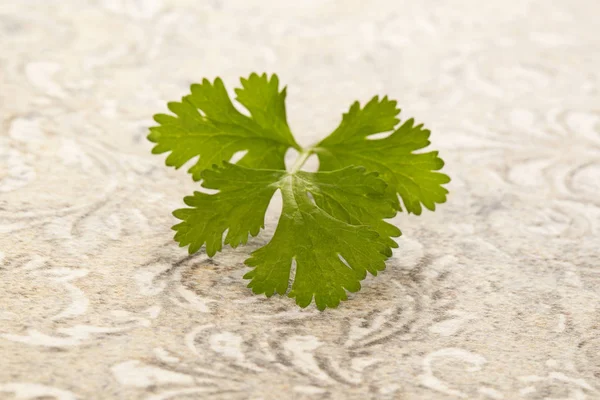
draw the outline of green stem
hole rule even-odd
[[[312,148],[308,148],[310,149],[303,149],[300,153],[297,159],[293,165],[289,173],[293,174],[299,171],[306,162],[311,155],[315,153],[314,152]]]

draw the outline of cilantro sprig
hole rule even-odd
[[[198,160],[189,170],[194,180],[202,180],[202,188],[219,190],[214,194],[197,191],[183,200],[188,207],[176,210],[172,214],[181,221],[173,227],[176,241],[194,254],[204,246],[209,257],[222,250],[224,244],[234,247],[247,243],[249,236],[256,236],[264,226],[265,213],[273,195],[280,190],[283,203],[282,212],[275,232],[269,243],[253,252],[245,263],[253,269],[245,275],[253,292],[271,297],[275,293],[295,298],[299,306],[306,307],[314,300],[319,310],[338,306],[340,301],[347,299],[347,292],[357,292],[367,272],[375,275],[385,268],[385,261],[398,246],[393,238],[401,236],[401,230],[386,221],[404,208],[407,212],[420,215],[423,207],[434,211],[436,204],[445,202],[448,191],[442,185],[450,181],[448,175],[438,172],[444,164],[437,151],[417,152],[429,145],[430,132],[410,119],[399,125],[397,102],[376,96],[363,107],[357,101],[352,105],[335,131],[313,147],[303,148],[296,142],[287,123],[285,104],[286,88],[280,90],[278,76],[251,74],[248,79],[241,78],[242,87],[235,90],[237,100],[250,114],[245,116],[234,106],[220,78],[191,86],[191,93],[178,102],[167,103],[172,115],[158,114],[153,117],[159,125],[151,128],[148,139],[156,144],[152,151],[156,154],[170,152],[165,164],[178,168],[198,155]],[[313,153],[320,159],[319,171],[313,173],[300,170]],[[284,156],[291,147],[300,153],[291,170],[286,170]],[[235,165],[229,162],[234,154],[244,150],[245,154]],[[390,135],[382,139],[370,139],[371,135],[391,131]],[[291,283],[290,278],[294,261],[297,269]]]

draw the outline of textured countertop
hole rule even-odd
[[[160,0],[28,1],[7,0],[0,3],[0,399],[199,399],[600,399],[600,2],[589,1],[402,1],[314,0],[267,2],[252,0],[164,1]],[[298,140],[306,145],[329,133],[352,102],[386,94],[399,101],[403,120],[413,116],[432,130],[432,144],[446,161],[445,172],[451,176],[449,202],[419,217],[401,214],[393,221],[405,232],[385,272],[364,282],[362,291],[334,310],[299,309],[290,298],[253,296],[245,286],[243,260],[272,234],[276,215],[269,214],[266,234],[241,247],[209,258],[202,252],[191,258],[172,241],[172,212],[196,186],[185,173],[164,167],[164,157],[152,156],[146,137],[152,114],[166,111],[165,103],[186,94],[191,82],[221,76],[230,89],[252,71],[276,72],[288,87],[288,120]]]

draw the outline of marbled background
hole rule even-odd
[[[4,0],[0,2],[0,399],[9,399],[427,399],[600,399],[600,3],[596,0],[498,0],[418,1],[306,0],[271,2],[252,0],[120,0],[58,1]],[[196,186],[185,172],[164,167],[164,157],[152,156],[145,136],[153,114],[166,111],[165,102],[183,96],[192,82],[221,75],[230,88],[252,71],[276,72],[288,86],[289,125],[305,145],[331,132],[352,101],[386,93],[399,101],[404,119],[413,116],[433,130],[432,141],[446,161],[445,170],[452,178],[448,203],[419,217],[399,215],[395,221],[405,233],[384,274],[366,280],[361,291],[335,310],[299,309],[290,299],[253,296],[245,287],[243,259],[270,236],[277,213],[269,215],[266,235],[209,259],[202,252],[191,258],[172,241],[172,212]]]

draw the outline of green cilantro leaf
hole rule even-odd
[[[436,151],[421,153],[413,153],[428,146],[430,133],[422,124],[416,126],[413,119],[409,119],[385,138],[372,140],[368,136],[393,130],[398,122],[397,116],[400,112],[395,102],[385,97],[381,100],[376,96],[361,109],[359,103],[355,102],[344,116],[340,125],[332,134],[316,145],[313,151],[318,154],[321,170],[333,170],[352,165],[361,165],[369,170],[378,172],[383,180],[389,184],[391,190],[399,194],[407,211],[420,216],[422,209],[421,204],[433,211],[436,203],[445,203],[448,191],[441,185],[451,181],[447,175],[437,172],[445,164]]]
[[[195,180],[200,180],[203,171],[215,164],[230,160],[235,153],[242,151],[248,151],[237,164],[257,168],[285,169],[284,158],[286,152],[289,148],[302,149],[295,141],[287,123],[285,107],[286,88],[279,92],[279,78],[275,75],[271,76],[252,74],[249,78],[241,80],[242,88],[236,89],[237,99],[250,113],[250,117],[243,114],[235,108],[228,95],[222,80],[218,78],[212,83],[205,78],[201,84],[191,84],[191,94],[186,96],[179,102],[168,102],[168,109],[176,115],[158,114],[153,117],[159,126],[150,128],[148,139],[156,144],[152,151],[155,154],[170,152],[166,160],[167,165],[179,168],[194,157],[200,156],[198,160],[189,170]]]
[[[248,234],[256,236],[264,225],[264,218],[266,210],[273,195],[278,188],[277,183],[286,171],[247,169],[226,162],[222,168],[215,168],[204,171],[202,175],[203,181],[202,186],[209,189],[219,189],[220,193],[213,195],[201,192],[194,192],[193,196],[184,197],[184,203],[193,208],[181,209],[174,211],[174,216],[184,221],[172,227],[176,232],[175,239],[182,247],[189,244],[189,254],[196,253],[205,243],[207,255],[212,256],[222,249],[223,233],[228,230],[224,243],[236,247],[247,242]]]
[[[396,215],[393,200],[386,193],[386,184],[373,173],[366,173],[364,168],[351,167],[336,171],[311,173],[300,171],[294,172],[250,169],[226,163],[223,167],[205,171],[203,175],[203,187],[221,190],[215,194],[196,193],[193,197],[186,198],[186,204],[193,208],[175,210],[174,215],[183,221],[173,227],[177,232],[175,239],[182,245],[190,245],[190,252],[197,251],[205,242],[209,256],[220,250],[223,232],[229,229],[225,242],[235,246],[246,241],[249,233],[255,236],[263,225],[265,212],[271,197],[278,188],[282,192],[283,209],[275,234],[267,245],[255,251],[245,264],[255,268],[245,275],[253,291],[271,296],[275,293],[284,294],[288,291],[292,262],[296,262],[296,271],[289,296],[295,297],[298,305],[305,308],[314,298],[317,308],[334,307],[347,298],[346,291],[354,292],[360,290],[360,280],[365,279],[367,271],[374,275],[385,268],[385,261],[391,254],[391,247],[398,247],[391,237],[400,236],[400,230],[382,219]]]
[[[235,247],[247,243],[249,236],[256,236],[264,226],[265,215],[274,193],[281,191],[283,206],[275,233],[268,243],[252,253],[246,264],[253,269],[245,275],[253,292],[271,296],[275,293],[295,298],[298,305],[305,308],[314,300],[318,309],[338,306],[339,302],[347,299],[347,292],[356,292],[369,271],[373,276],[385,268],[385,261],[398,246],[393,238],[401,235],[400,230],[385,220],[395,216],[401,208],[398,195],[409,213],[420,214],[423,206],[434,211],[436,204],[445,202],[447,191],[442,185],[451,180],[439,171],[444,164],[436,151],[424,153],[418,151],[428,146],[430,132],[410,119],[397,128],[399,111],[394,100],[375,97],[362,108],[355,102],[336,130],[315,146],[304,149],[297,144],[287,123],[285,107],[286,88],[279,90],[279,77],[253,74],[248,79],[241,79],[242,87],[235,90],[237,101],[248,110],[249,117],[236,110],[219,78],[212,83],[207,80],[191,87],[191,95],[185,96],[181,102],[169,103],[169,108],[175,115],[158,114],[154,118],[160,125],[152,128],[148,139],[156,144],[152,153],[170,152],[166,164],[178,168],[198,155],[198,161],[189,169],[195,181],[202,179],[202,187],[219,191],[213,194],[197,191],[183,200],[188,207],[174,211],[173,215],[181,221],[173,227],[176,241],[194,254],[206,245],[206,253],[211,257],[226,244]],[[313,153],[320,158],[319,172],[311,173],[300,170]],[[292,147],[300,153],[293,167],[286,171],[284,160],[285,153]],[[247,152],[235,165],[228,162],[239,151]],[[372,140],[372,135],[391,131],[388,137]]]

